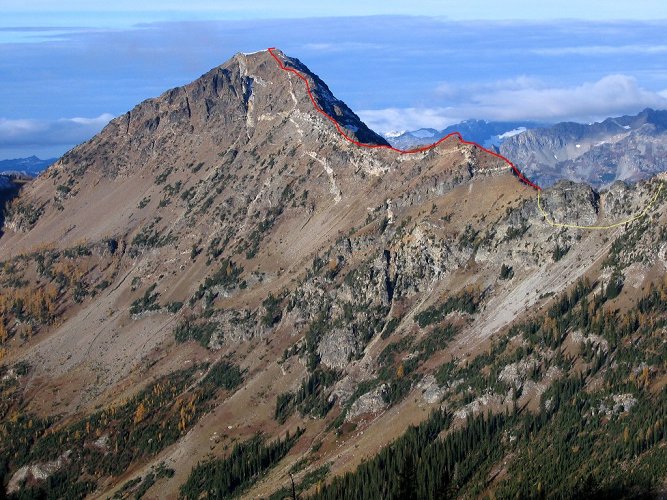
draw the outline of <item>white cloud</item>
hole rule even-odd
[[[384,45],[376,43],[356,42],[341,42],[337,43],[315,42],[303,44],[303,50],[315,52],[338,53],[344,53],[352,51],[365,51],[385,49]]]
[[[362,110],[357,113],[367,125],[372,129],[378,132],[382,133],[394,131],[415,130],[421,128],[429,128],[442,129],[461,120],[462,118],[450,115],[447,108],[389,108],[378,110]]]
[[[525,131],[526,131],[526,127],[521,126],[511,130],[499,135],[498,138],[501,139],[509,138],[519,134]]]
[[[514,89],[502,89],[495,92],[473,95],[467,107],[472,111],[476,111],[480,116],[496,119],[530,119],[541,120],[588,119],[605,117],[621,113],[632,112],[645,107],[667,107],[667,99],[659,94],[642,88],[634,77],[620,74],[606,76],[595,82],[588,82],[572,87],[549,87]]]
[[[0,148],[14,148],[24,146],[50,146],[61,145],[70,147],[87,140],[102,129],[114,116],[105,112],[99,116],[90,118],[84,117],[63,118],[55,120],[13,119],[0,118]]]
[[[335,50],[336,48],[336,44],[330,43],[308,43],[303,46],[303,48],[307,50],[318,51],[328,51]]]
[[[549,122],[572,120],[586,122],[624,114],[635,113],[646,107],[667,108],[667,91],[655,92],[642,88],[634,77],[621,74],[612,74],[593,82],[586,82],[577,86],[563,87],[550,86],[541,81],[526,77],[470,86],[441,86],[436,89],[436,96],[448,98],[452,104],[448,106],[435,106],[427,108],[416,108],[372,110],[359,111],[359,115],[373,128],[380,132],[428,127],[440,128],[464,119],[472,118],[505,121],[514,120],[531,120]]]
[[[74,123],[84,125],[96,127],[102,127],[107,124],[110,120],[114,118],[113,114],[104,113],[99,116],[92,118],[77,117],[58,120],[61,122],[66,122],[70,121]]]
[[[514,78],[498,80],[490,82],[471,82],[464,85],[453,85],[446,82],[439,84],[435,90],[437,97],[444,98],[458,98],[471,95],[492,92],[502,90],[516,90],[542,88],[546,85],[538,78],[525,75],[521,75]]]

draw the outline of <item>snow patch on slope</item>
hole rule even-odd
[[[512,137],[526,131],[528,129],[525,127],[519,127],[512,130],[506,132],[497,136],[500,140],[507,138]]]

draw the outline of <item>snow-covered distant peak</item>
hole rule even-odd
[[[406,131],[404,130],[402,131],[392,131],[384,133],[383,136],[386,138],[393,138],[398,137],[406,133]]]
[[[516,128],[499,135],[498,138],[502,140],[503,139],[509,138],[519,134],[527,130],[527,128],[525,127],[518,127]]]

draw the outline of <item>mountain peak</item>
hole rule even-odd
[[[287,56],[281,50],[273,48],[267,51],[276,61],[280,68],[288,74],[295,75],[303,80],[309,95],[312,99],[312,103],[315,109],[342,127],[346,135],[359,142],[372,145],[384,145],[388,147],[389,143],[382,136],[373,131],[342,101],[336,98],[323,80],[298,59]]]
[[[169,90],[157,97],[145,100],[126,113],[111,121],[102,132],[86,143],[65,154],[63,158],[64,163],[76,162],[80,171],[96,165],[107,175],[115,176],[141,163],[151,162],[159,149],[175,158],[185,156],[199,157],[203,151],[224,151],[234,144],[239,145],[250,142],[255,134],[282,135],[286,140],[307,130],[315,131],[303,121],[315,124],[317,131],[325,131],[331,141],[344,141],[337,127],[350,139],[364,144],[387,145],[385,139],[369,129],[345,103],[336,98],[325,83],[296,58],[290,58],[278,49],[269,49],[247,54],[238,53],[192,82]],[[109,152],[109,158],[105,158],[100,152]]]

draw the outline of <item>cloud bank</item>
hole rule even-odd
[[[436,105],[431,107],[390,108],[374,110],[361,110],[358,114],[373,129],[382,132],[401,130],[412,130],[424,127],[442,128],[468,118],[472,118],[499,121],[528,120],[543,122],[553,122],[570,120],[588,122],[625,114],[633,114],[646,107],[667,108],[667,91],[655,92],[642,88],[634,77],[622,74],[611,74],[592,82],[585,82],[579,85],[563,87],[551,86],[538,79],[522,77],[512,80],[502,80],[488,84],[463,86],[441,85],[436,89]],[[446,105],[447,100],[453,104]]]
[[[530,22],[453,21],[438,17],[382,16],[335,18],[211,20],[148,22],[118,29],[72,28],[88,24],[67,18],[60,30],[41,29],[32,15],[25,17],[24,24],[7,27],[7,19],[0,20],[0,94],[6,98],[0,101],[0,156],[29,156],[46,147],[58,155],[97,131],[96,125],[59,117],[98,117],[103,111],[118,116],[145,99],[191,81],[238,52],[250,52],[274,46],[299,59],[324,80],[335,95],[360,114],[372,127],[381,131],[427,127],[440,128],[468,118],[539,120],[589,120],[624,113],[633,114],[648,106],[666,108],[667,71],[661,59],[667,52],[667,20],[598,22],[568,21]]]
[[[11,152],[22,149],[38,151],[43,155],[51,156],[58,155],[65,150],[70,148],[89,139],[103,128],[115,116],[105,113],[95,117],[89,118],[83,117],[63,118],[55,120],[13,119],[0,118],[0,153],[7,157],[12,156]]]

